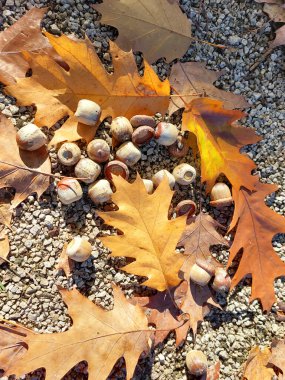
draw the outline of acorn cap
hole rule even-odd
[[[191,217],[196,211],[196,203],[191,200],[184,200],[180,202],[179,202],[176,207],[175,210],[177,216],[179,216],[187,214],[188,217]]]
[[[189,146],[187,145],[187,141],[184,137],[180,136],[179,135],[175,143],[169,146],[168,147],[169,154],[174,157],[181,158],[186,156],[189,150]]]

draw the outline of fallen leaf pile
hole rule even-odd
[[[243,380],[258,380],[256,379],[271,380],[275,376],[277,378],[282,380],[284,378],[285,370],[285,340],[274,340],[270,347],[261,348],[257,346],[253,348],[250,352],[247,360],[244,364]]]
[[[199,260],[211,264],[215,269],[222,266],[211,254],[212,245],[230,247],[229,268],[241,254],[232,283],[232,288],[248,275],[252,278],[251,300],[259,299],[264,310],[269,310],[275,301],[274,279],[285,275],[285,265],[273,250],[272,239],[277,233],[285,233],[285,219],[266,206],[264,198],[277,190],[277,186],[264,184],[253,173],[257,165],[241,150],[244,146],[261,141],[254,129],[242,126],[238,121],[247,115],[233,108],[244,108],[249,105],[243,97],[216,88],[213,84],[221,74],[207,69],[203,63],[191,62],[173,64],[169,80],[161,81],[149,63],[163,57],[168,61],[181,57],[187,50],[191,41],[191,24],[175,0],[140,1],[122,0],[106,0],[94,6],[102,15],[102,22],[118,27],[119,37],[116,43],[110,42],[113,72],[106,71],[90,40],[76,40],[67,36],[56,37],[40,29],[40,22],[46,9],[32,9],[11,27],[0,33],[0,81],[6,85],[5,92],[16,98],[18,106],[36,106],[35,125],[51,128],[61,122],[49,144],[56,146],[66,141],[93,140],[99,125],[92,127],[79,123],[74,114],[80,99],[90,99],[102,107],[101,121],[119,116],[131,117],[137,114],[173,113],[183,107],[182,132],[191,132],[187,142],[201,158],[201,180],[208,194],[222,174],[231,183],[234,211],[229,230],[232,241],[225,239],[216,220],[199,210],[199,214],[188,219],[184,216],[170,219],[169,214],[173,194],[165,178],[152,195],[147,193],[144,184],[138,173],[135,181],[130,183],[119,177],[113,179],[116,190],[111,198],[118,208],[114,211],[97,212],[104,222],[118,231],[100,238],[113,257],[126,257],[127,263],[121,270],[142,277],[141,284],[156,291],[154,295],[146,297],[134,297],[129,302],[118,288],[114,287],[114,309],[106,312],[75,290],[60,290],[72,320],[72,325],[68,331],[54,334],[38,334],[17,324],[6,321],[0,323],[0,367],[6,375],[15,374],[19,376],[39,368],[45,368],[47,380],[60,380],[74,365],[84,360],[88,362],[89,378],[98,380],[107,378],[118,359],[124,356],[128,380],[132,377],[139,358],[165,339],[171,332],[175,332],[177,347],[185,340],[190,329],[196,334],[198,326],[211,307],[219,307],[211,285],[199,286],[190,279],[190,270]],[[13,210],[31,194],[36,193],[39,198],[50,185],[51,165],[46,147],[33,152],[21,151],[16,142],[16,127],[0,113],[0,189],[13,188],[16,194],[10,204],[0,202],[0,258],[7,259],[10,245],[5,231],[10,226]],[[280,341],[263,350],[253,348],[245,365],[244,380],[271,379],[274,374],[284,376],[285,341]],[[266,11],[278,22],[284,13],[272,13],[284,8],[284,2],[276,0],[269,3]],[[68,261],[64,246],[58,266],[69,276],[73,268]],[[133,51],[143,52],[145,59],[143,73],[138,71]],[[207,379],[219,379],[220,362],[209,368]],[[281,26],[272,45],[284,44]]]

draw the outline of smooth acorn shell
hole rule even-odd
[[[100,163],[108,161],[110,156],[110,148],[108,144],[105,140],[101,139],[94,139],[88,144],[87,149],[87,153],[89,158],[96,162]]]
[[[187,216],[188,218],[195,214],[197,208],[195,202],[194,202],[191,200],[184,200],[180,202],[179,202],[176,207],[175,210],[177,216],[179,216],[187,214]]]
[[[137,145],[140,145],[148,143],[154,136],[154,130],[152,127],[146,126],[140,126],[133,132],[132,137],[132,142]]]
[[[217,292],[225,292],[229,290],[231,285],[231,279],[227,272],[224,268],[217,268],[215,272],[215,276],[213,281],[212,288]]]
[[[162,169],[153,175],[152,180],[156,188],[160,183],[161,183],[165,175],[168,179],[170,188],[173,189],[175,184],[175,179],[173,175],[168,171],[164,169]]]
[[[104,174],[107,179],[111,181],[112,179],[112,175],[119,176],[120,176],[126,180],[128,180],[129,174],[129,170],[127,166],[127,165],[122,162],[117,160],[113,160],[106,164],[104,170]]]
[[[153,192],[154,185],[152,181],[148,179],[143,179],[143,182],[144,184],[148,194],[152,194]]]
[[[170,146],[170,145],[174,144],[177,139],[178,135],[178,132],[177,127],[173,124],[165,122],[159,122],[155,130],[155,137],[156,139],[158,144],[166,146]]]
[[[40,148],[46,144],[48,139],[47,138],[45,134],[36,125],[32,123],[28,123],[28,124],[24,126],[17,132],[16,137],[16,141],[19,147],[23,150],[30,151],[34,151]]]
[[[88,158],[82,158],[76,165],[74,170],[76,177],[81,178],[81,180],[87,184],[89,184],[95,181],[100,174],[101,172],[101,167],[95,162]],[[86,179],[82,179],[83,178],[88,178]]]
[[[206,373],[208,365],[207,358],[203,352],[199,350],[191,350],[187,352],[186,357],[186,365],[190,374],[196,376],[201,376]]]
[[[201,286],[204,286],[208,284],[211,279],[212,275],[207,271],[196,264],[195,264],[191,267],[190,274],[190,279],[195,283]]]
[[[111,200],[111,197],[113,193],[110,184],[107,180],[103,179],[100,180],[90,185],[89,186],[88,190],[88,194],[92,201],[96,204],[98,204],[106,202]]]
[[[64,143],[59,149],[57,154],[59,159],[60,163],[66,166],[72,166],[74,165],[80,160],[81,156],[81,152],[79,147],[74,143]]]
[[[168,149],[170,155],[177,158],[181,158],[186,156],[189,150],[189,146],[187,145],[187,141],[184,137],[180,136],[179,135],[175,143],[169,146]]]
[[[80,99],[78,103],[77,109],[75,113],[77,120],[81,123],[91,126],[95,126],[100,118],[101,114],[101,108],[97,103],[87,99]]]
[[[221,182],[217,182],[213,187],[210,194],[211,200],[210,204],[215,207],[220,208],[218,207],[223,207],[231,205],[233,203],[233,199],[231,195],[231,192],[227,184]]]
[[[90,243],[89,243],[87,239],[78,236],[73,238],[71,242],[69,242],[66,248],[66,254],[73,260],[77,262],[83,262],[87,260],[91,255],[92,251],[92,247]]]
[[[80,183],[75,179],[69,178],[65,178],[63,179],[57,183],[57,188],[58,196],[61,202],[66,205],[70,204],[82,198],[83,193],[82,190]]]
[[[116,158],[121,161],[123,162],[128,166],[132,166],[136,164],[141,158],[141,154],[140,150],[131,142],[130,141],[123,143],[118,149],[116,153]]]
[[[150,116],[146,115],[134,115],[130,120],[131,125],[135,128],[142,126],[148,126],[153,128],[156,126],[156,122],[154,118]]]
[[[175,178],[176,182],[180,184],[181,185],[188,185],[192,183],[195,180],[196,176],[196,171],[194,167],[186,163],[182,163],[174,168],[172,173]]]
[[[114,118],[111,124],[111,132],[113,137],[117,142],[122,143],[131,140],[132,135],[133,131],[133,128],[130,122],[126,117],[121,116],[119,117]]]

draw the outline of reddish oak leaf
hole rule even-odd
[[[285,218],[275,212],[265,205],[264,198],[271,193],[277,190],[277,186],[264,184],[257,182],[254,193],[243,188],[238,191],[234,190],[233,195],[235,203],[235,209],[230,229],[236,228],[235,238],[230,251],[230,255],[228,265],[229,266],[240,251],[243,253],[237,271],[232,280],[232,287],[234,287],[241,279],[247,275],[251,275],[252,279],[252,289],[251,300],[258,298],[260,300],[264,309],[269,310],[275,301],[274,286],[274,282],[275,278],[285,275],[285,264],[278,256],[272,247],[272,238],[278,233],[285,233]]]

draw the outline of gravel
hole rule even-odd
[[[72,205],[65,206],[58,202],[53,183],[40,199],[32,195],[16,209],[9,237],[11,243],[10,266],[0,266],[0,282],[6,287],[0,294],[0,316],[6,319],[12,319],[39,332],[51,332],[67,331],[71,322],[57,289],[58,284],[69,287],[75,284],[82,293],[95,303],[109,309],[113,304],[111,285],[112,281],[120,285],[128,297],[135,292],[147,292],[139,286],[140,278],[125,273],[118,268],[125,264],[125,259],[108,259],[108,251],[101,243],[98,237],[114,232],[104,226],[96,213],[96,209],[86,195],[86,188],[83,199]],[[274,28],[262,10],[262,6],[252,1],[218,0],[181,0],[181,6],[193,23],[193,35],[197,39],[232,47],[232,49],[218,49],[208,44],[193,42],[182,60],[206,62],[209,69],[223,70],[224,74],[216,83],[217,87],[245,96],[251,105],[243,122],[245,126],[254,127],[264,140],[254,145],[248,146],[244,150],[257,164],[256,172],[260,174],[263,182],[279,184],[279,192],[268,197],[267,204],[278,213],[285,215],[284,150],[284,128],[285,124],[284,103],[284,49],[276,49],[253,69],[251,69],[267,50],[269,41],[274,38]],[[185,345],[176,349],[173,334],[148,357],[140,360],[134,379],[186,380],[185,356],[189,348],[201,349],[207,356],[210,363],[221,361],[221,379],[233,380],[241,378],[241,366],[253,345],[269,345],[273,337],[284,338],[285,323],[275,321],[276,306],[268,315],[264,315],[257,300],[249,304],[250,280],[246,279],[227,297],[219,296],[218,300],[223,309],[212,309],[198,329],[196,339],[189,331]],[[115,29],[100,24],[98,14],[89,6],[97,1],[69,0],[55,0],[51,2],[43,0],[0,0],[0,30],[6,28],[33,6],[50,7],[42,25],[53,34],[65,33],[83,37],[85,33],[90,37],[100,57],[107,66],[110,62],[107,37],[113,38],[117,35]],[[56,270],[56,263],[64,243],[76,235],[86,235],[94,248],[92,258],[81,264],[76,264],[72,278],[68,279]],[[165,168],[171,171],[178,161],[169,157],[165,148],[152,141],[142,148],[142,160],[136,167],[144,178],[150,178],[157,170]],[[33,107],[17,107],[14,100],[0,92],[0,110],[11,119],[17,128],[33,118]],[[176,186],[177,194],[174,203],[187,196],[197,200],[200,196],[199,184],[197,180],[197,186],[186,190]],[[67,375],[65,379],[87,379],[86,363],[81,363]],[[274,238],[273,245],[277,254],[285,261],[285,235],[279,234]],[[284,277],[275,281],[275,289],[278,300],[285,301],[285,285]],[[159,60],[154,67],[163,79],[171,68],[163,60]],[[69,174],[58,164],[55,150],[50,150],[53,172]],[[123,360],[117,363],[110,378],[124,379]],[[227,225],[230,216],[229,212],[220,213],[215,210],[214,216]],[[43,379],[42,371],[36,371],[30,379]],[[228,251],[222,251],[219,255],[222,262],[226,262]],[[97,134],[104,138],[108,136],[102,127]],[[203,203],[207,209],[208,200],[202,195]],[[190,155],[183,160],[191,163],[193,159]],[[141,63],[141,58],[138,54],[136,62]]]

